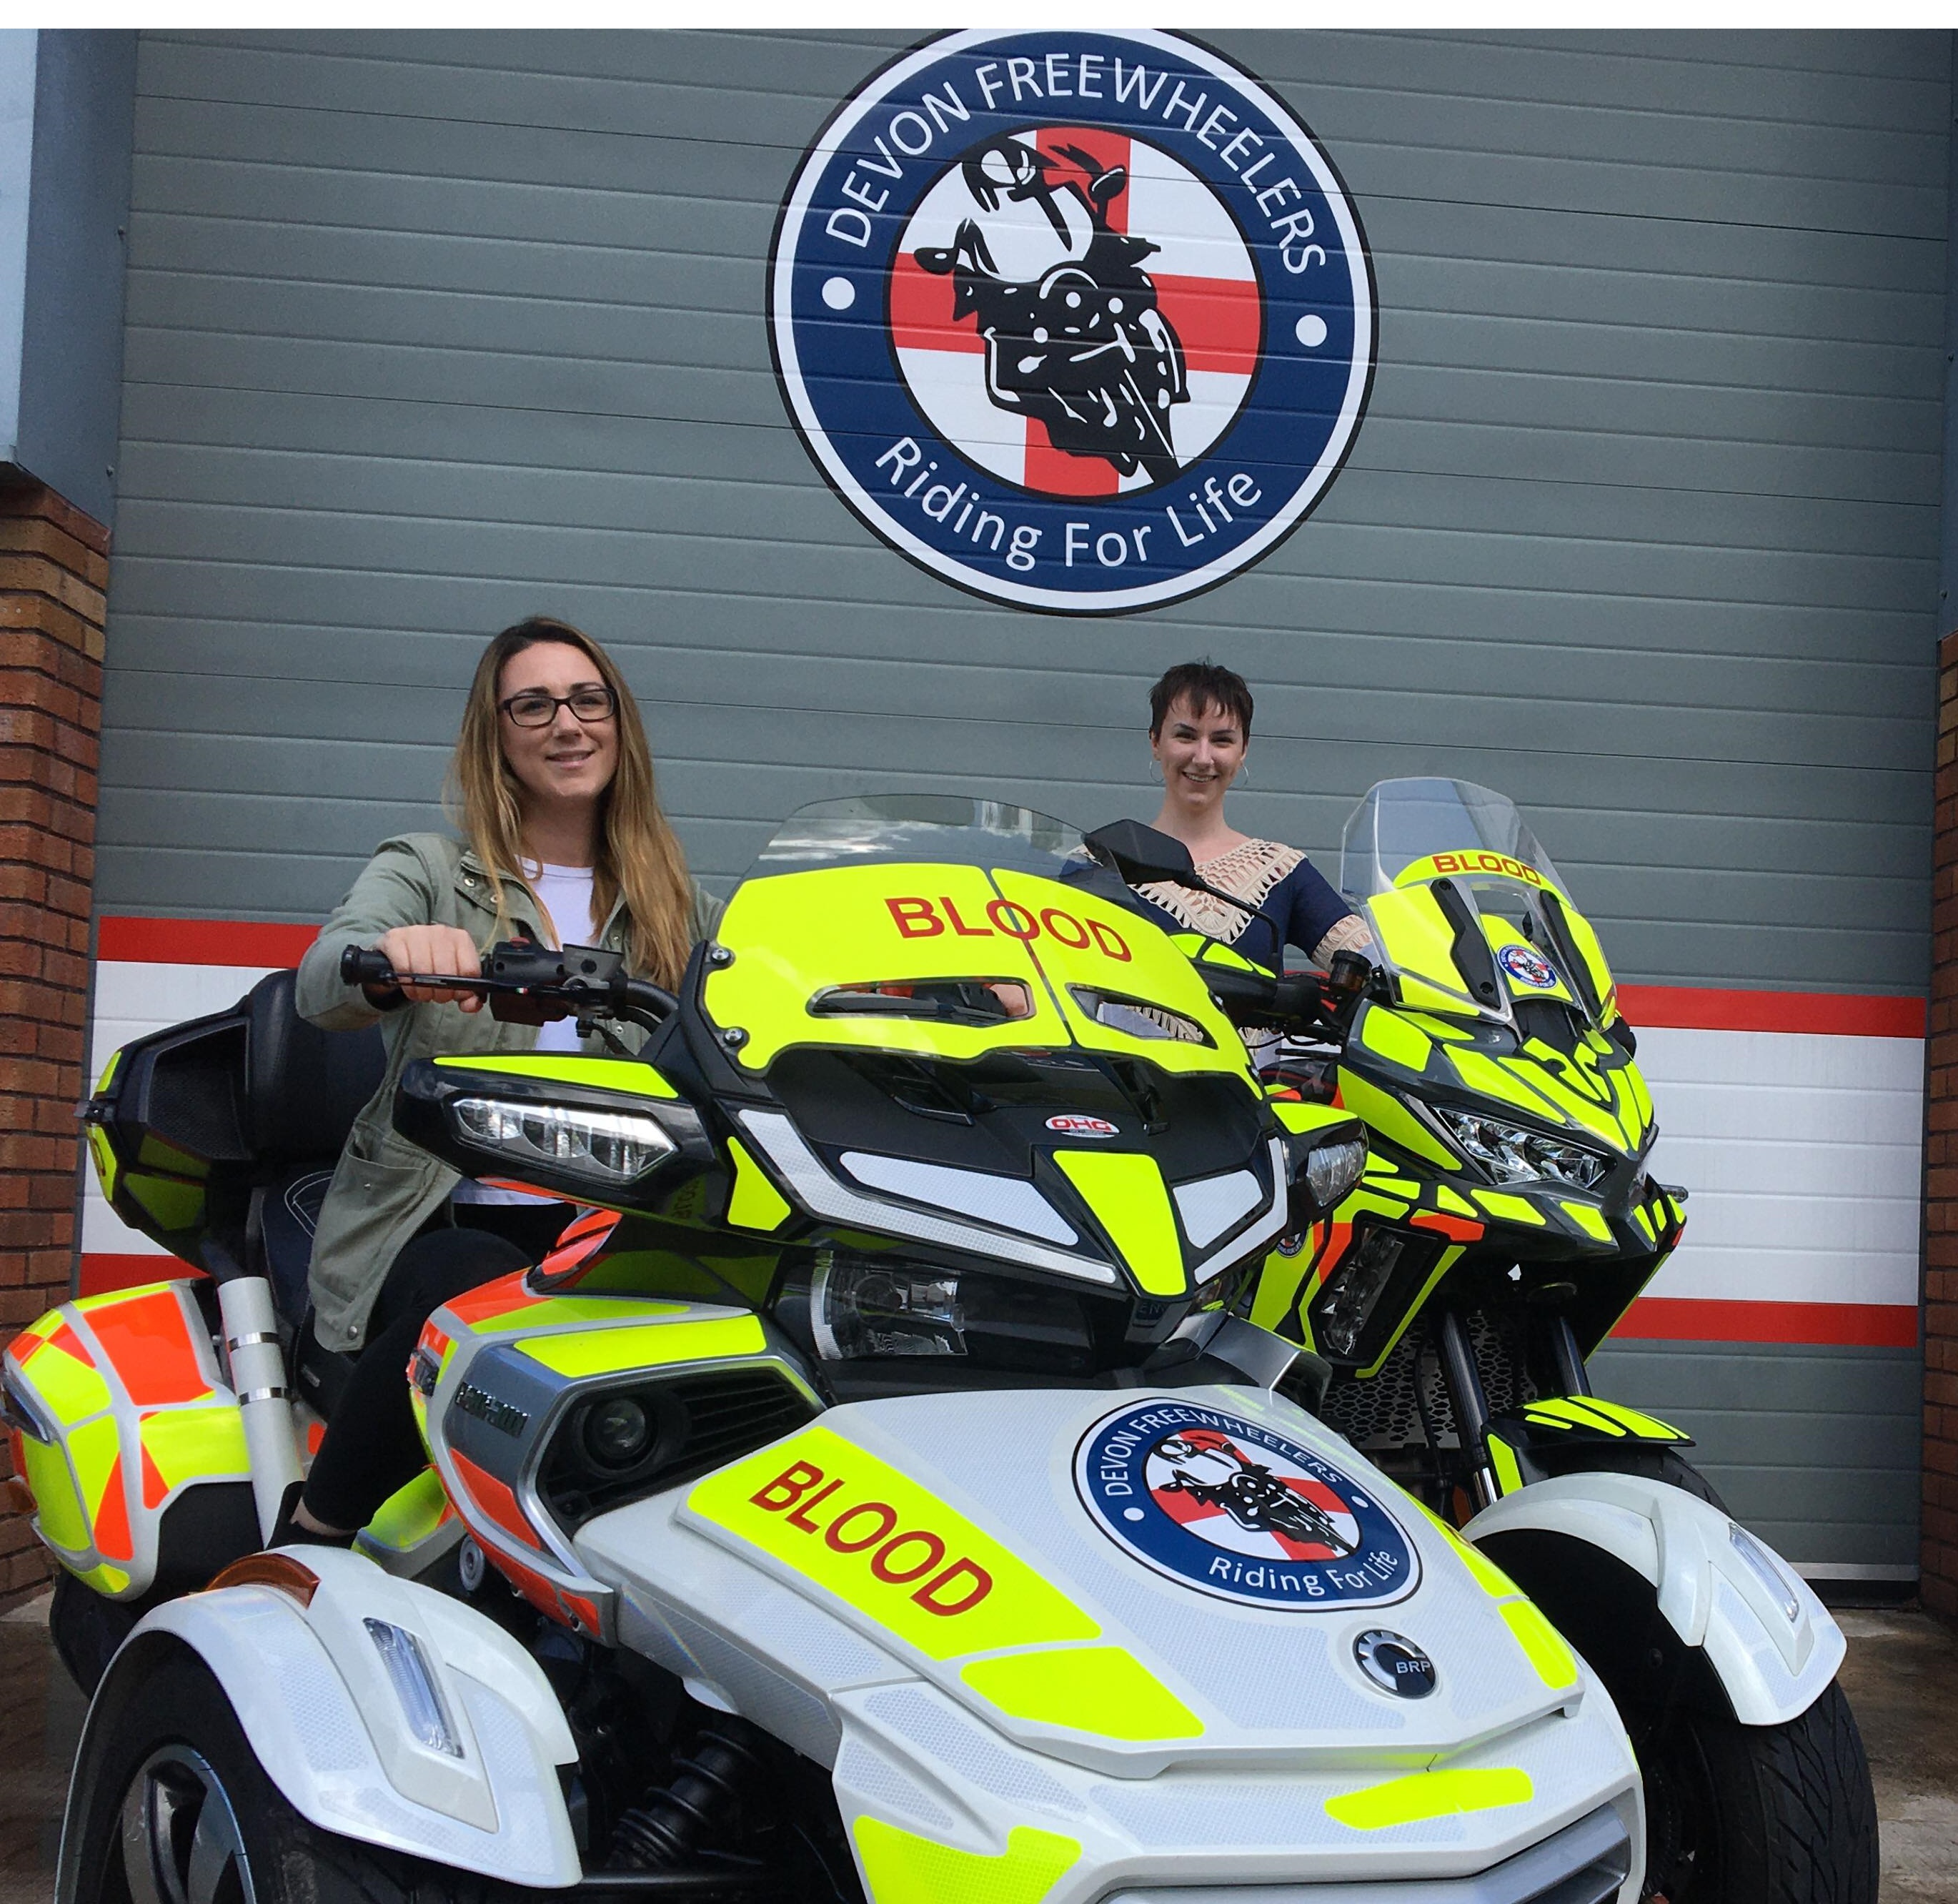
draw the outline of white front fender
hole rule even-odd
[[[169,1601],[148,1613],[108,1669],[92,1711],[103,1710],[119,1670],[140,1670],[139,1635],[167,1632],[192,1649],[217,1677],[261,1766],[296,1811],[324,1830],[527,1887],[558,1888],[575,1883],[582,1871],[556,1769],[578,1756],[562,1710],[537,1663],[502,1628],[452,1598],[388,1574],[362,1556],[337,1550],[306,1547],[280,1551],[318,1578],[309,1605],[276,1586],[240,1584]],[[410,1663],[408,1696],[398,1690],[370,1621],[411,1635],[445,1720],[448,1738],[420,1736],[408,1706],[423,1681]]]
[[[1517,1531],[1555,1534],[1595,1547],[1642,1576],[1655,1590],[1658,1608],[1686,1646],[1703,1649],[1741,1723],[1753,1725],[1779,1725],[1802,1713],[1832,1681],[1847,1649],[1843,1634],[1825,1607],[1792,1569],[1710,1503],[1663,1481],[1618,1473],[1588,1472],[1559,1476],[1521,1487],[1476,1516],[1462,1531],[1475,1544]]]

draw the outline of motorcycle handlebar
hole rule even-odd
[[[340,977],[347,985],[390,986],[396,981],[392,966],[385,955],[373,949],[350,946],[344,949],[340,963]]]
[[[575,1012],[618,1016],[642,1015],[661,1019],[679,1009],[676,995],[651,981],[617,973],[596,984],[588,979],[538,976],[461,977],[451,974],[398,973],[379,949],[350,946],[343,950],[339,966],[342,982],[350,986],[398,987],[407,984],[477,991],[490,996],[493,1015],[505,1016],[497,1006],[502,998],[518,996],[565,1006],[564,1016]],[[535,956],[534,946],[521,944],[496,949],[524,958]]]

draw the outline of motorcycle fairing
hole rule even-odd
[[[1174,1401],[1266,1422],[1384,1497],[1420,1563],[1418,1579],[1388,1605],[1271,1608],[1219,1601],[1139,1563],[1091,1519],[1072,1484],[1076,1444],[1110,1410],[1106,1391],[924,1396],[846,1405],[734,1468],[595,1517],[574,1536],[580,1558],[617,1593],[619,1638],[831,1766],[873,1898],[917,1896],[897,1871],[943,1873],[934,1899],[965,1896],[966,1883],[1041,1867],[1041,1897],[1087,1900],[1126,1880],[1180,1885],[1456,1875],[1484,1868],[1607,1804],[1636,1826],[1635,1771],[1608,1700],[1500,1572],[1458,1546],[1328,1430],[1268,1392],[1233,1388],[1179,1391]],[[1406,1634],[1432,1655],[1440,1679],[1434,1696],[1411,1701],[1371,1686],[1354,1663],[1355,1636],[1376,1625]],[[935,1614],[910,1598],[962,1560],[996,1573],[998,1589],[965,1605],[974,1576],[961,1571],[929,1596],[955,1611]],[[1029,1830],[1067,1840],[1076,1855],[1039,1843]]]
[[[1253,1297],[1251,1320],[1364,1376],[1375,1373],[1392,1352],[1432,1289],[1489,1228],[1489,1219],[1443,1178],[1400,1164],[1377,1152],[1370,1156],[1361,1181],[1328,1218],[1313,1225],[1295,1251],[1275,1251],[1266,1257]],[[1339,1275],[1377,1232],[1399,1243],[1398,1256],[1350,1342],[1329,1323],[1329,1305],[1339,1296]]]
[[[653,1427],[643,1459],[618,1470],[617,1484],[642,1487],[737,1454],[819,1411],[821,1404],[754,1311],[719,1304],[540,1288],[521,1271],[450,1300],[425,1323],[410,1369],[410,1394],[440,1482],[485,1556],[539,1611],[594,1639],[613,1634],[613,1593],[583,1566],[569,1538],[588,1509],[591,1488],[557,1475],[553,1461],[598,1400],[617,1396],[631,1399],[650,1416]]]
[[[147,1592],[156,1579],[163,1517],[191,1489],[234,1484],[249,1491],[249,1465],[239,1405],[222,1375],[191,1281],[161,1282],[64,1304],[30,1325],[8,1345],[3,1363],[14,1467],[33,1494],[36,1531],[65,1566],[98,1593],[129,1600]]]
[[[1155,927],[1079,886],[1006,868],[879,863],[750,877],[736,892],[717,930],[717,944],[732,957],[710,965],[702,995],[705,1013],[743,1071],[764,1073],[780,1053],[794,1046],[823,1045],[966,1060],[996,1050],[1079,1047],[1145,1059],[1165,1071],[1219,1072],[1255,1089],[1241,1043],[1189,965]],[[936,981],[1024,987],[1025,1010],[986,1025],[901,1013],[892,989]],[[1139,1033],[1101,1020],[1082,993],[1154,1007],[1188,1025],[1195,1035]],[[886,996],[853,1011],[853,996],[874,986]]]

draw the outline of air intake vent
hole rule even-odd
[[[567,1534],[600,1513],[684,1482],[787,1434],[819,1412],[819,1407],[778,1368],[753,1366],[702,1370],[670,1377],[647,1377],[581,1395],[553,1431],[540,1468],[540,1492],[544,1505]]]

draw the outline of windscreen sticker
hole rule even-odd
[[[1075,1465],[1076,1491],[1091,1517],[1114,1541],[1157,1573],[1217,1598],[1259,1607],[1375,1606],[1400,1598],[1412,1589],[1418,1573],[1411,1544],[1373,1494],[1305,1446],[1247,1419],[1192,1403],[1160,1401],[1131,1405],[1101,1421],[1079,1443]]]
[[[1562,984],[1558,974],[1549,961],[1531,947],[1513,942],[1501,948],[1497,955],[1497,962],[1512,982],[1532,990],[1547,991],[1558,989]]]

